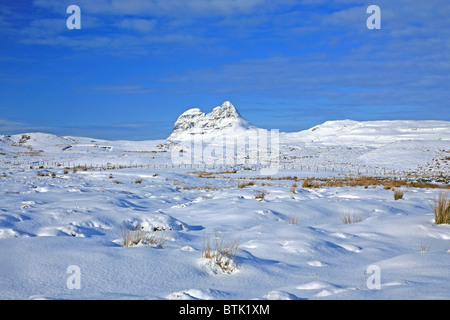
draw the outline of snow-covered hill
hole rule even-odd
[[[307,130],[291,133],[283,134],[284,142],[289,143],[303,142],[307,144],[318,145],[379,146],[395,142],[416,140],[419,141],[450,141],[450,122],[446,121],[423,121],[403,120],[381,121],[365,121],[361,122],[350,120],[340,120],[336,121],[328,121]]]

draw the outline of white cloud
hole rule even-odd
[[[253,13],[256,9],[265,11],[285,5],[295,3],[295,0],[280,0],[276,1],[264,0],[175,0],[97,0],[78,0],[77,3],[81,10],[91,14],[124,15],[149,16],[170,16],[179,18],[186,15],[209,16],[217,16],[243,14]],[[66,7],[73,1],[63,0],[34,0],[34,5],[49,8],[56,10]]]
[[[80,91],[97,94],[116,95],[131,95],[148,94],[154,92],[154,90],[147,88],[142,85],[134,85],[130,84],[120,85],[107,85],[99,84],[101,85],[82,86],[74,91]]]
[[[43,131],[49,128],[44,127],[34,126],[31,126],[28,124],[21,122],[14,121],[2,119],[0,119],[0,134],[16,134],[25,132],[38,131]]]
[[[153,30],[156,24],[156,20],[144,19],[137,18],[133,19],[128,18],[126,19],[120,20],[117,24],[120,28],[129,29],[129,30],[133,30],[144,33],[148,33]]]

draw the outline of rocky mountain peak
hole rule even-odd
[[[185,140],[193,137],[209,135],[214,136],[219,135],[225,131],[228,131],[236,129],[249,129],[254,128],[253,125],[242,117],[241,116],[233,104],[229,101],[225,101],[222,105],[215,107],[210,113],[206,114],[198,108],[189,109],[179,116],[174,125],[173,131],[168,140]]]

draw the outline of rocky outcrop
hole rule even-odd
[[[253,125],[242,117],[232,103],[227,101],[220,106],[215,107],[210,113],[206,114],[198,108],[190,109],[180,115],[174,125],[172,134],[167,138],[170,140],[184,140],[199,137],[211,137],[236,132],[243,130],[256,129]]]

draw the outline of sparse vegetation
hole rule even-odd
[[[435,196],[434,202],[433,211],[435,219],[435,224],[450,224],[450,199],[448,195],[448,193],[440,192],[437,198]]]
[[[229,174],[233,174],[237,172],[236,170],[229,170],[225,171],[220,171],[216,172],[212,171],[206,171],[192,172],[188,174],[194,175],[200,178],[206,178],[215,179],[217,174],[218,175]]]
[[[140,244],[147,245],[152,245],[160,247],[163,247],[167,239],[163,236],[154,232],[145,231],[138,227],[134,229],[130,230],[125,223],[121,231],[121,247],[129,247],[136,246]]]
[[[421,253],[425,253],[429,251],[431,247],[431,242],[428,242],[422,241],[420,245],[420,249],[419,252]]]
[[[121,227],[121,246],[124,247],[130,247],[139,243],[140,241],[139,236],[138,238],[138,233],[132,231],[127,228],[126,224],[125,223],[122,229]]]
[[[304,180],[302,184],[302,188],[318,188],[320,186],[319,182],[315,181],[311,178],[308,178]]]
[[[383,186],[383,188],[387,190],[390,189],[403,187],[410,188],[438,188],[446,189],[450,188],[450,185],[443,186],[438,184],[417,180],[408,181],[404,179],[395,179],[391,177],[381,177],[359,176],[353,177],[336,177],[324,179],[315,179],[323,182],[320,186],[329,187],[340,187],[349,186],[353,187],[362,186],[366,187],[371,186]]]
[[[88,171],[88,169],[93,169],[92,165],[90,168],[86,165],[83,166],[79,165],[74,168],[75,170],[75,168],[82,171]]]
[[[450,189],[450,184],[445,185],[432,182],[426,179],[418,177],[412,177],[408,180],[404,179],[397,179],[387,176],[372,176],[356,175],[354,176],[336,176],[325,178],[317,178],[311,177],[303,178],[302,188],[336,187],[357,187],[361,186],[367,188],[370,186],[382,186],[385,190],[396,188],[422,188],[445,189]],[[296,176],[286,176],[284,177],[253,177],[252,180],[278,180],[276,181],[285,180],[290,180],[296,182],[301,180]],[[443,178],[442,181],[447,181],[449,178]]]
[[[202,257],[210,260],[214,265],[219,267],[224,273],[230,273],[236,270],[237,264],[237,260],[240,249],[239,250],[240,239],[239,238],[233,241],[228,242],[218,233],[216,233],[213,241],[212,242],[209,236],[203,237],[202,253]]]
[[[197,186],[193,187],[189,186],[184,186],[180,189],[185,190],[198,190],[211,191],[215,191],[222,190],[222,188],[206,185],[204,186]]]
[[[263,190],[258,192],[255,195],[255,199],[259,200],[260,201],[264,200],[266,195],[267,195],[267,191]]]
[[[137,184],[141,184],[143,180],[144,179],[136,179],[135,182]]]
[[[294,182],[290,189],[290,192],[295,194],[296,192],[297,184],[295,183]]]
[[[402,190],[395,189],[393,190],[394,192],[394,200],[398,200],[402,199],[404,195],[404,191]]]
[[[362,214],[354,212],[352,213],[354,214],[348,213],[341,216],[341,219],[344,224],[350,224],[359,222],[363,221],[363,217]]]
[[[296,215],[291,215],[289,219],[289,224],[298,224],[298,216]]]
[[[238,185],[238,188],[244,188],[248,186],[252,186],[256,184],[255,183],[254,181],[242,181],[244,182],[240,182]]]
[[[21,138],[18,143],[21,144],[25,143],[26,142],[32,138],[28,135],[24,134],[21,136]]]

